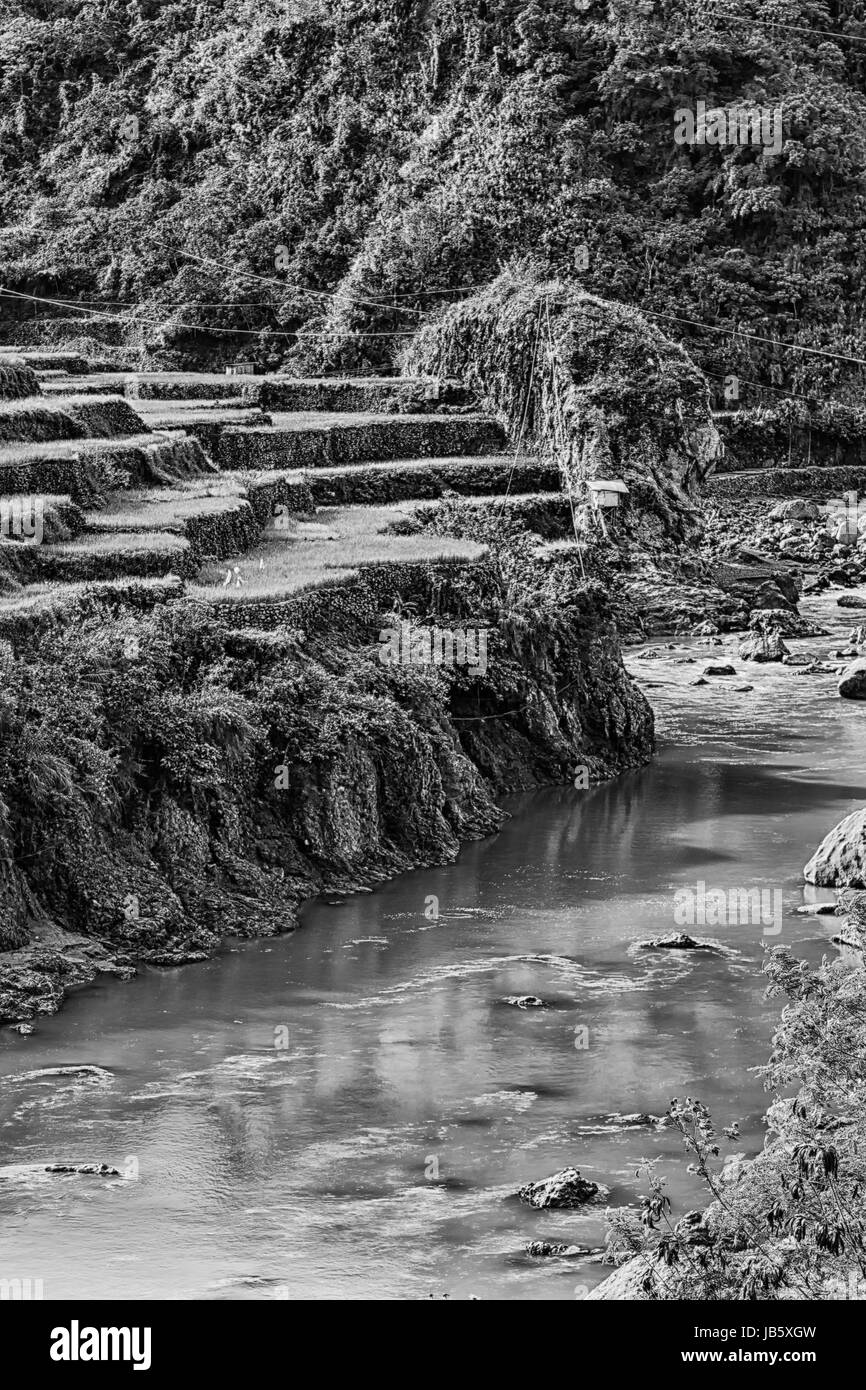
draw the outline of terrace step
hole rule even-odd
[[[24,398],[0,401],[0,444],[14,441],[31,442],[86,436],[108,438],[147,432],[148,426],[122,396],[104,395],[69,395],[58,397],[40,395]]]
[[[453,504],[459,514],[468,515],[482,510],[489,517],[510,522],[549,540],[573,538],[573,521],[571,504],[567,493],[551,490],[522,493],[516,491],[482,496],[476,495],[461,496],[453,499]],[[436,504],[427,502],[401,503],[406,515],[414,515],[423,520],[426,513],[432,515],[438,510]]]
[[[392,377],[375,377],[308,379],[268,376],[260,379],[252,378],[248,390],[256,392],[258,401],[265,410],[294,413],[310,411],[368,413],[412,413],[429,410],[441,413],[449,408],[462,409],[472,404],[473,397],[460,383],[452,381],[440,382],[424,378]]]
[[[169,434],[137,433],[125,438],[91,439],[67,439],[24,444],[10,444],[0,447],[0,493],[68,493],[77,502],[88,505],[120,486],[140,486],[214,473],[214,467],[198,441],[180,431]]]
[[[56,402],[38,396],[0,401],[0,445],[15,441],[35,442],[82,437],[86,432],[83,427],[66,408],[66,402]]]
[[[43,395],[53,397],[74,395],[83,396],[101,396],[106,394],[127,395],[125,374],[102,373],[76,377],[62,372],[52,373],[39,372],[38,376],[39,384]]]
[[[488,548],[476,542],[432,535],[401,535],[390,530],[405,521],[407,513],[404,507],[375,507],[321,508],[313,520],[288,519],[284,529],[271,528],[259,544],[225,574],[206,565],[188,589],[191,596],[203,601],[240,606],[262,603],[267,606],[305,590],[350,581],[369,568],[424,567],[442,562],[471,563],[483,558]]]
[[[132,577],[154,577],[188,573],[197,566],[197,558],[187,538],[167,532],[153,532],[118,531],[100,535],[88,535],[81,539],[55,544],[46,544],[25,548],[29,582],[115,580]]]
[[[116,614],[126,609],[147,613],[157,605],[178,599],[184,592],[183,582],[177,574],[154,578],[124,578],[113,580],[38,583],[26,585],[11,593],[0,595],[0,636],[6,639],[31,637],[59,625],[79,622],[88,616]]]
[[[824,470],[830,468],[838,468],[866,466],[866,459],[855,458],[846,462],[825,456],[821,456],[814,452],[811,461],[798,451],[792,455],[790,463],[786,452],[766,457],[757,467],[754,460],[745,455],[740,459],[728,449],[725,455],[724,475],[744,473],[759,474],[774,470],[797,471],[804,469]]]
[[[316,505],[388,503],[416,499],[437,499],[449,493],[490,495],[502,491],[510,477],[514,488],[521,492],[558,492],[561,487],[561,472],[556,464],[529,458],[515,459],[513,455],[492,455],[386,461],[372,464],[355,464],[326,468],[265,473],[256,478],[255,486],[264,487],[281,477],[290,482],[305,482]]]
[[[274,414],[271,426],[242,429],[230,427],[222,432],[215,459],[221,469],[292,467],[330,467],[335,465],[400,459],[413,460],[423,456],[446,457],[487,455],[501,449],[506,440],[500,422],[485,415],[432,415],[386,416],[374,414]]]
[[[102,396],[72,396],[63,398],[63,406],[91,437],[116,438],[148,432],[149,426],[129,403],[122,396],[106,394]]]
[[[225,431],[243,426],[260,428],[271,424],[271,417],[256,407],[228,408],[219,402],[210,405],[205,401],[192,401],[182,400],[167,402],[142,399],[137,404],[138,411],[149,428],[162,431],[179,429],[196,437],[212,457],[216,458],[219,445]]]
[[[0,400],[16,400],[39,396],[40,390],[38,378],[31,368],[19,358],[8,356],[0,356]]]
[[[10,356],[19,358],[35,371],[60,370],[69,375],[86,375],[90,369],[87,359],[79,353],[26,346],[0,345],[0,362],[3,357]]]
[[[186,537],[200,563],[205,557],[222,558],[244,552],[260,538],[261,524],[247,499],[241,495],[197,496],[171,489],[156,489],[117,495],[111,499],[105,509],[87,512],[82,520],[89,533],[107,535],[169,533]]]
[[[471,394],[459,383],[451,381],[441,382],[424,378],[382,377],[296,378],[278,375],[230,375],[215,373],[126,373],[123,378],[125,394],[132,400],[184,401],[234,399],[260,405],[263,409],[294,413],[305,411],[350,412],[389,412],[406,413],[453,408],[462,410],[471,404]]]
[[[30,547],[43,541],[60,542],[73,539],[85,529],[85,514],[68,495],[41,494],[37,496],[0,496],[0,541],[3,547],[3,559],[10,560],[8,543]]]
[[[557,465],[533,459],[515,460],[512,455],[491,455],[390,461],[371,464],[342,465],[334,468],[271,470],[255,473],[245,470],[220,472],[219,481],[195,479],[182,483],[183,488],[200,493],[203,487],[212,492],[234,491],[249,498],[264,523],[281,504],[293,511],[306,512],[323,505],[383,505],[410,500],[436,500],[451,495],[494,495],[503,491],[509,480],[518,493],[559,493],[562,478]]]
[[[130,399],[169,402],[186,402],[191,404],[203,400],[218,400],[229,398],[255,403],[256,391],[250,392],[248,384],[265,380],[260,377],[234,376],[216,373],[129,373],[125,375],[125,393]]]
[[[866,491],[866,466],[845,466],[818,465],[808,468],[775,468],[729,472],[711,475],[705,486],[709,497],[784,497],[838,494],[847,490]]]

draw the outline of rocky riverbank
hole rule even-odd
[[[3,702],[4,795],[0,1017],[20,1021],[57,1009],[67,991],[106,971],[128,976],[142,962],[157,966],[203,959],[228,935],[272,934],[292,929],[299,904],[314,893],[364,890],[406,869],[454,860],[462,842],[494,833],[503,821],[498,795],[567,779],[586,786],[647,761],[653,750],[652,712],[622,664],[611,607],[598,581],[575,584],[571,566],[521,560],[518,583],[485,563],[445,578],[434,566],[420,567],[410,594],[403,574],[402,611],[417,627],[478,625],[488,633],[486,670],[472,672],[466,666],[382,664],[379,633],[395,616],[370,575],[342,588],[314,592],[297,609],[298,626],[278,633],[230,630],[183,601],[148,616],[99,617],[7,652]]]
[[[765,967],[772,992],[787,1000],[763,1075],[775,1098],[766,1114],[766,1147],[751,1159],[738,1152],[736,1128],[719,1135],[698,1101],[676,1103],[666,1119],[682,1131],[686,1161],[705,1179],[710,1203],[704,1211],[667,1212],[662,1191],[650,1179],[642,1224],[629,1211],[612,1212],[612,1248],[624,1262],[586,1297],[595,1300],[756,1298],[832,1300],[863,1297],[862,1203],[866,1040],[861,1011],[866,982],[866,810],[858,809],[832,828],[804,867],[805,884],[836,889],[836,904],[808,902],[797,911],[831,915],[834,954],[812,969],[783,946],[770,943]],[[866,636],[857,611],[866,602],[866,540],[844,515],[830,518],[821,502],[799,499],[771,505],[718,502],[708,513],[701,563],[726,581],[733,566],[777,573],[750,596],[714,585],[703,622],[699,603],[679,614],[662,639],[636,647],[626,658],[651,700],[654,686],[677,687],[691,709],[708,699],[723,717],[754,728],[766,693],[790,682],[790,700],[795,703],[805,677],[821,699],[863,698],[858,674]]]

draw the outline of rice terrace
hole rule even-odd
[[[775,0],[738,7],[673,0],[9,0],[0,27],[0,1301],[26,1305],[21,1335],[40,1364],[102,1361],[143,1370],[245,1367],[276,1331],[245,1332],[241,1304],[292,1301],[551,1301],[621,1304],[664,1368],[691,1360],[828,1363],[849,1303],[866,1298],[866,615],[866,10],[859,0]],[[201,1348],[169,1354],[197,1303]]]

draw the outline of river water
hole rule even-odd
[[[833,677],[737,665],[739,678],[691,686],[706,660],[730,654],[685,642],[659,659],[627,658],[657,711],[660,751],[653,766],[598,789],[557,788],[511,799],[512,819],[498,836],[467,846],[454,866],[408,874],[371,894],[306,907],[299,932],[282,939],[228,945],[211,963],[172,970],[144,970],[133,982],[104,981],[77,993],[29,1039],[0,1031],[0,1277],[42,1279],[46,1298],[431,1298],[574,1299],[610,1272],[590,1257],[531,1259],[524,1246],[539,1238],[595,1250],[604,1239],[603,1205],[574,1212],[538,1212],[516,1201],[515,1188],[572,1164],[609,1189],[609,1205],[636,1203],[647,1184],[635,1171],[644,1158],[658,1159],[677,1213],[704,1202],[674,1132],[660,1127],[623,1128],[615,1114],[663,1111],[672,1095],[694,1094],[711,1106],[718,1125],[740,1122],[739,1152],[760,1148],[766,1096],[752,1069],[764,1060],[779,1002],[765,999],[761,965],[766,945],[786,944],[813,961],[829,950],[834,919],[797,916],[794,907],[823,894],[802,887],[802,866],[829,826],[866,799],[866,709],[838,699]],[[766,935],[760,922],[689,928],[725,948],[716,953],[641,951],[637,941],[674,929],[674,892],[708,887],[779,889],[784,914]],[[49,1162],[114,1164],[122,1178],[46,1175]],[[541,997],[547,1008],[521,1008],[503,1001],[526,993]],[[827,655],[837,637],[788,644]],[[49,1074],[70,1065],[98,1068],[83,1076]],[[832,605],[825,599],[803,608],[826,617]],[[851,628],[835,612],[834,632]],[[745,678],[754,691],[732,691]]]

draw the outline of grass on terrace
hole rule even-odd
[[[94,404],[107,405],[120,404],[128,409],[128,404],[123,398],[111,392],[103,391],[98,396],[74,391],[59,397],[53,396],[47,397],[41,394],[21,398],[0,400],[0,412],[13,415],[18,411],[37,408],[54,411],[61,411],[66,407],[84,405],[91,408]]]
[[[264,424],[268,417],[255,405],[228,404],[223,400],[166,400],[147,398],[134,398],[131,403],[140,416],[157,428],[182,428],[187,423],[213,423]]]
[[[88,532],[83,538],[53,545],[41,553],[70,560],[86,556],[116,555],[121,558],[125,555],[152,553],[180,556],[186,552],[189,542],[174,533],[151,531],[134,532],[128,531],[111,531],[104,534]]]
[[[246,385],[258,385],[264,382],[274,382],[285,385],[302,387],[324,385],[398,386],[424,380],[420,378],[410,378],[394,376],[346,375],[299,377],[276,373],[264,374],[243,374],[232,376],[224,373],[202,372],[130,372],[125,374],[128,378],[145,383],[166,383],[172,385],[176,383],[230,383],[239,391]]]
[[[74,458],[83,454],[96,454],[128,448],[133,449],[151,446],[168,440],[169,436],[151,432],[117,438],[79,438],[31,442],[12,442],[0,446],[0,464],[46,458]]]
[[[105,509],[88,512],[86,519],[89,530],[103,532],[182,530],[189,519],[200,517],[228,514],[246,506],[246,501],[239,491],[233,492],[227,489],[221,492],[206,488],[200,489],[131,491],[120,496],[113,496]]]
[[[39,371],[38,376],[42,392],[52,398],[71,395],[86,396],[111,394],[112,395],[124,395],[126,386],[126,375],[117,373],[102,373],[82,376],[72,375],[62,372],[51,372]]]
[[[385,414],[381,412],[367,411],[360,412],[305,410],[290,412],[270,409],[268,413],[271,418],[273,431],[325,431],[335,428],[363,428],[371,426],[385,426],[389,428],[447,425],[458,428],[489,419],[481,412],[463,415],[443,413],[417,414]]]
[[[403,520],[412,507],[405,504],[386,507],[319,508],[314,522],[289,518],[284,532],[273,526],[258,545],[241,559],[219,566],[210,564],[199,573],[198,582],[188,586],[192,598],[240,602],[272,598],[351,579],[364,565],[392,563],[414,564],[456,559],[469,562],[483,558],[488,547],[463,540],[422,535],[399,536],[388,529]],[[231,582],[225,585],[226,574],[231,573]]]
[[[47,581],[30,584],[0,595],[0,621],[42,612],[58,612],[84,599],[91,598],[113,604],[127,597],[139,600],[139,606],[144,608],[161,599],[180,598],[182,594],[182,582],[177,576],[125,577],[120,579]]]

